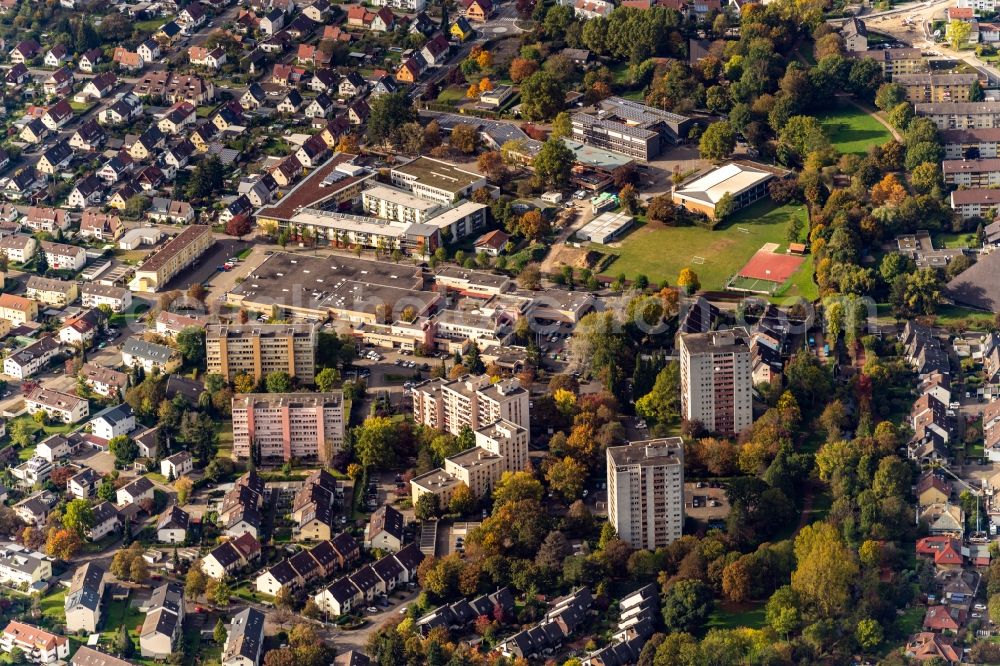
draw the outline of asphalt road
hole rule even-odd
[[[201,257],[196,265],[185,270],[171,279],[167,286],[168,290],[176,289],[185,290],[195,283],[203,284],[209,281],[212,276],[218,272],[218,267],[224,264],[226,260],[236,255],[251,245],[251,242],[234,239],[217,239],[211,250]]]

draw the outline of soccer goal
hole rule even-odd
[[[705,262],[705,258],[701,256],[696,255],[692,257],[691,263],[697,265],[703,265]]]

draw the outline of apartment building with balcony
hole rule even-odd
[[[526,429],[530,428],[528,391],[515,379],[506,379],[494,384],[488,375],[475,377],[469,375],[453,380],[427,380],[413,388],[413,403],[414,417],[417,422],[458,436],[465,427],[476,430],[504,419]]]
[[[343,446],[345,423],[343,396],[341,390],[327,393],[245,394],[235,396],[232,401],[232,417],[234,438],[233,453],[236,458],[249,458],[254,446],[258,447],[261,461],[288,461],[292,458],[327,463]]]
[[[607,454],[608,517],[619,537],[634,548],[652,550],[667,546],[681,537],[684,520],[684,473],[683,466],[684,446],[682,438],[673,437],[632,442],[624,446],[608,447]]]
[[[936,125],[939,130],[962,129],[1000,128],[1000,102],[987,102],[959,102],[919,103],[914,105],[915,116],[928,118]]]
[[[708,431],[728,435],[740,433],[753,423],[752,393],[752,357],[749,334],[744,328],[680,335],[681,413],[686,420],[700,422]]]
[[[907,100],[912,103],[969,102],[971,88],[979,79],[978,75],[974,73],[935,74],[929,73],[919,73],[915,74],[897,74],[892,81],[904,87]]]
[[[38,627],[17,621],[11,621],[6,627],[0,639],[0,649],[9,654],[16,648],[21,650],[26,660],[33,663],[46,664],[69,659],[69,639],[64,636],[53,634]]]
[[[258,381],[275,371],[284,371],[304,384],[311,384],[314,379],[317,336],[315,328],[308,324],[255,324],[239,325],[211,324],[206,327],[207,372],[220,374],[231,382],[237,374],[246,373]]]

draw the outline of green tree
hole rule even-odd
[[[400,127],[409,122],[416,122],[417,114],[406,94],[401,91],[380,96],[370,102],[370,113],[366,125],[366,133],[369,141],[376,145],[395,140]]]
[[[562,188],[568,184],[575,158],[572,152],[562,140],[550,137],[543,145],[534,159],[533,164],[536,179],[544,185],[553,188]]]
[[[917,166],[911,173],[911,183],[916,191],[921,194],[930,194],[935,188],[942,189],[944,184],[939,164],[926,162]]]
[[[858,622],[855,632],[855,637],[860,647],[867,652],[872,650],[878,646],[883,640],[883,631],[880,623],[876,620],[869,618],[865,618]]]
[[[830,141],[817,118],[810,116],[796,115],[791,117],[779,133],[779,146],[789,150],[800,159],[815,151],[829,149]]]
[[[551,490],[559,494],[565,501],[570,502],[579,498],[584,487],[588,471],[586,466],[571,457],[567,456],[550,464],[546,471],[545,476]]]
[[[852,586],[857,577],[859,570],[855,555],[832,524],[824,522],[818,522],[805,526],[795,538],[795,555],[797,566],[792,575],[792,587],[817,610],[821,617],[833,617],[848,611]]]
[[[191,367],[203,369],[205,360],[206,349],[205,330],[197,326],[189,326],[184,328],[176,335],[176,341],[181,355],[185,363]]]
[[[495,507],[528,499],[540,501],[544,493],[543,485],[528,471],[516,471],[514,472],[504,472],[493,493]]]
[[[210,600],[217,606],[225,607],[229,605],[230,598],[232,593],[228,580],[224,578],[223,580],[217,581],[213,581],[214,585],[210,584],[208,592]]]
[[[527,120],[545,120],[551,118],[565,107],[565,91],[556,79],[547,72],[542,70],[534,73],[521,83],[521,113]]]
[[[198,599],[206,591],[208,579],[201,569],[201,562],[198,560],[192,564],[187,573],[185,579],[185,597],[189,600],[193,601]]]
[[[269,393],[287,393],[291,391],[292,385],[292,381],[291,377],[287,372],[281,371],[273,371],[266,376],[265,384]]]
[[[11,443],[15,446],[22,449],[29,447],[34,443],[34,438],[35,426],[27,419],[20,419],[13,422],[10,433]]]
[[[220,159],[213,155],[202,160],[192,171],[186,187],[186,194],[189,199],[202,199],[208,197],[222,187],[224,179],[224,169]]]
[[[322,392],[328,392],[334,389],[334,388],[340,380],[340,373],[334,368],[327,367],[316,374],[315,379],[316,387]]]
[[[550,138],[568,138],[572,137],[572,124],[570,114],[565,111],[561,111],[556,116],[552,123]]]
[[[130,438],[126,435],[120,435],[111,439],[108,444],[109,450],[115,458],[116,463],[119,467],[123,467],[133,462],[138,456],[138,445]]]
[[[225,643],[227,636],[227,630],[222,618],[220,617],[217,622],[213,632],[213,637],[216,643],[221,645]]]
[[[427,492],[419,496],[414,506],[414,513],[416,518],[421,521],[427,521],[437,518],[440,514],[440,499],[436,494]]]
[[[657,374],[656,380],[650,392],[638,399],[635,404],[637,414],[650,421],[657,424],[667,424],[676,423],[680,418],[680,376],[679,365],[677,361],[673,361]]]
[[[94,518],[90,501],[86,499],[74,499],[67,504],[63,514],[62,522],[64,527],[74,532],[79,536],[83,536],[86,530],[93,525]]]
[[[397,430],[393,421],[387,417],[373,416],[366,419],[363,424],[354,430],[355,440],[355,453],[361,465],[367,468],[386,468],[391,466],[395,459],[396,434]]]
[[[730,123],[726,121],[718,121],[708,126],[699,140],[699,151],[702,158],[715,162],[723,161],[731,155],[736,146],[736,134]]]
[[[134,653],[134,643],[125,625],[121,625],[119,628],[115,638],[115,649],[119,656],[126,659],[132,657]]]
[[[881,110],[887,112],[906,100],[906,95],[905,88],[901,85],[897,83],[883,83],[877,90],[875,98],[875,105]]]
[[[712,608],[713,595],[710,587],[702,581],[693,579],[686,579],[675,582],[663,597],[662,606],[662,612],[664,623],[669,632],[697,632],[702,628]]]

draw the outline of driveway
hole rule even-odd
[[[186,290],[193,284],[197,283],[204,284],[210,282],[218,271],[218,267],[225,263],[228,258],[236,256],[240,252],[250,246],[249,242],[230,238],[222,239],[217,238],[211,250],[207,253],[201,256],[195,265],[186,269],[172,279],[167,285],[168,290],[176,289]]]

